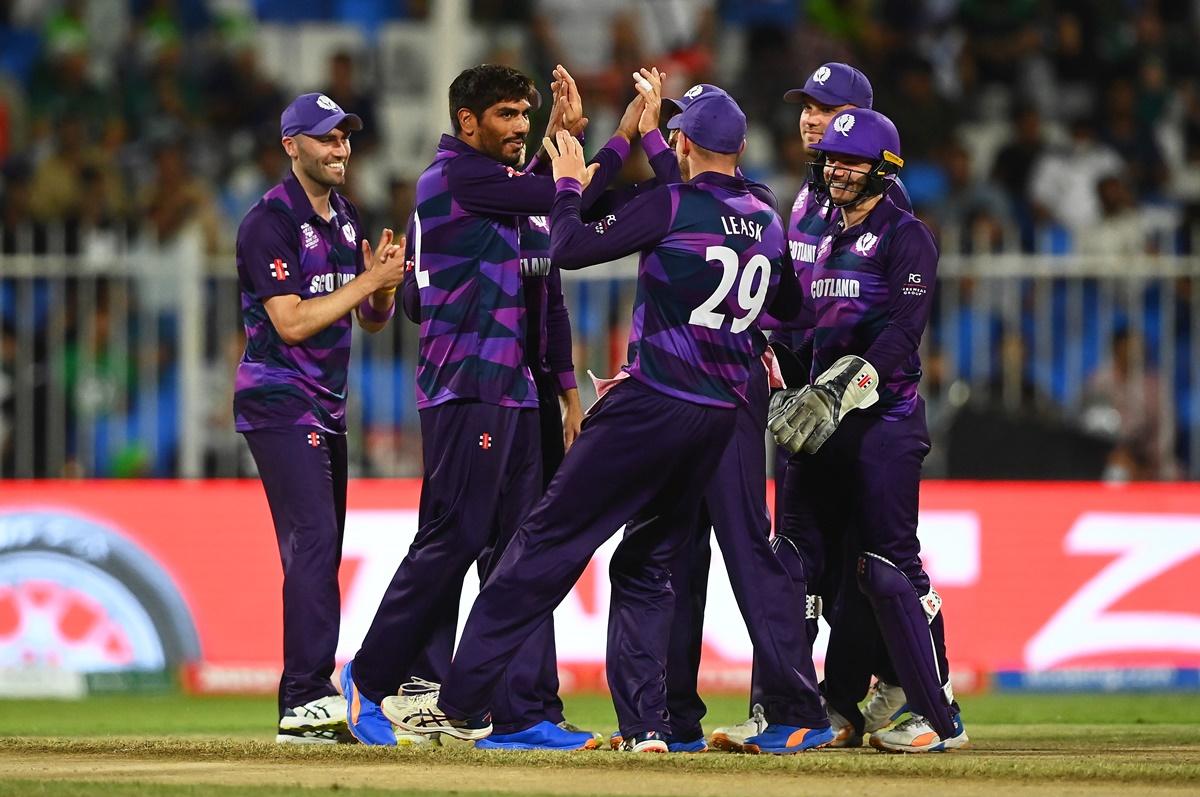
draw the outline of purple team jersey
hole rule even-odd
[[[812,261],[801,257],[807,268],[798,268],[801,287],[815,314],[815,327],[811,332],[812,352],[811,378],[818,376],[844,355],[861,355],[877,369],[880,377],[879,402],[864,411],[893,421],[908,416],[915,408],[921,369],[918,347],[930,314],[938,257],[937,245],[926,226],[886,195],[861,223],[848,230],[840,230],[840,211],[834,211],[826,231],[813,246]]]
[[[328,222],[317,215],[296,177],[290,174],[268,192],[245,216],[238,230],[236,254],[246,346],[236,374],[234,401],[235,426],[238,431],[308,425],[329,433],[344,434],[346,393],[352,330],[351,313],[296,345],[284,343],[267,314],[265,301],[275,296],[294,294],[306,299],[327,295],[363,272],[361,224],[352,202],[331,191],[332,218]]]
[[[771,302],[780,284],[785,242],[782,225],[774,209],[749,192],[745,179],[706,171],[689,182],[660,186],[639,196],[593,224],[584,224],[579,217],[578,182],[562,179],[552,218],[552,260],[560,268],[577,268],[610,260],[635,251],[642,251],[629,345],[636,358],[625,368],[632,377],[669,396],[704,405],[734,407],[746,402],[747,385],[756,351],[751,332],[756,319]]]
[[[495,160],[453,136],[443,135],[434,160],[417,181],[415,211],[409,226],[409,258],[414,262],[413,275],[418,292],[421,326],[416,384],[418,409],[463,399],[510,407],[538,407],[537,394],[526,358],[526,303],[521,274],[520,217],[548,213],[554,201],[555,187],[552,177],[520,172]],[[597,197],[628,155],[628,142],[614,137],[595,157],[601,166],[587,192],[589,198]]]

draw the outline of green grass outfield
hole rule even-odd
[[[154,696],[106,696],[77,702],[0,700],[0,795],[139,797],[146,795],[232,795],[308,797],[349,793],[356,797],[379,795],[650,795],[668,797],[875,794],[896,790],[934,794],[1142,794],[1200,794],[1200,695],[990,695],[965,697],[964,716],[973,748],[944,755],[902,756],[880,754],[870,748],[779,757],[719,754],[654,756],[592,751],[573,753],[486,753],[460,746],[437,749],[385,749],[356,746],[316,747],[282,746],[273,744],[274,701],[269,698]],[[577,723],[609,734],[616,726],[608,697],[584,695],[567,698],[567,715]],[[721,696],[710,700],[706,729],[744,719],[744,699]]]

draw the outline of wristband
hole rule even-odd
[[[396,304],[394,300],[395,289],[391,289],[391,293],[393,297],[393,301],[389,304],[386,310],[381,311],[376,309],[369,296],[360,303],[359,310],[360,317],[365,321],[376,323],[382,323],[386,322],[392,318],[395,312]]]

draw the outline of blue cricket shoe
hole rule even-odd
[[[352,672],[352,662],[347,662],[342,669],[340,676],[340,685],[347,704],[347,724],[351,734],[362,744],[380,746],[397,746],[397,740],[392,722],[383,713],[379,705],[363,695],[354,682]]]
[[[744,746],[744,752],[752,754],[766,753],[780,755],[797,753],[826,746],[834,740],[835,734],[831,727],[817,728],[813,729],[779,724],[769,724],[761,734],[748,738]]]
[[[541,721],[530,728],[515,733],[501,734],[492,733],[489,737],[475,741],[476,749],[517,750],[589,750],[597,748],[595,738],[590,732],[570,732],[549,721]]]

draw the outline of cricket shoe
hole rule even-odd
[[[738,725],[721,727],[716,728],[710,738],[710,745],[717,750],[740,753],[745,752],[744,747],[747,739],[761,734],[767,729],[768,725],[762,705],[757,703],[753,705],[751,717]]]
[[[827,706],[827,712],[834,735],[833,739],[828,746],[832,748],[857,748],[863,745],[863,735],[858,733],[853,724],[832,707]]]
[[[871,687],[869,698],[863,712],[865,733],[875,733],[892,724],[895,720],[908,711],[908,706],[905,693],[901,686],[889,684],[878,679]]]
[[[908,753],[943,752],[967,747],[969,742],[960,714],[955,714],[953,718],[956,734],[948,739],[943,740],[924,717],[914,714],[893,728],[871,734],[870,741],[872,746],[883,752]]]
[[[678,740],[668,735],[667,740],[667,752],[676,753],[704,753],[710,749],[703,735],[690,741]],[[613,751],[621,750],[624,740],[619,729],[610,736],[610,746]]]
[[[310,744],[331,744],[352,742],[353,738],[348,734],[346,719],[346,701],[339,695],[332,695],[318,698],[298,706],[286,709],[279,721],[276,742],[281,743]]]
[[[431,689],[423,693],[394,695],[385,698],[381,707],[383,715],[403,732],[425,735],[442,734],[449,737],[466,741],[478,741],[492,734],[491,713],[469,718],[452,718],[437,706],[441,689]]]
[[[665,753],[669,751],[669,746],[665,737],[657,731],[650,730],[622,739],[619,750],[623,752],[646,753]]]
[[[748,738],[744,744],[744,752],[752,754],[762,753],[780,755],[793,754],[828,746],[834,739],[835,734],[832,728],[808,728],[777,724],[770,724],[762,734]]]
[[[557,723],[557,727],[570,733],[587,733],[591,735],[596,743],[597,749],[603,741],[603,737],[601,733],[594,731],[588,731],[577,726],[564,718],[561,722]]]
[[[591,750],[597,747],[596,741],[592,733],[585,731],[572,732],[564,730],[560,726],[544,720],[528,729],[516,733],[500,734],[492,734],[488,737],[475,742],[476,749],[517,750]]]
[[[353,662],[347,662],[342,668],[339,681],[346,705],[346,723],[351,734],[363,744],[379,746],[397,746],[397,739],[392,722],[383,714],[380,705],[371,700],[360,691],[353,680],[352,667]]]

